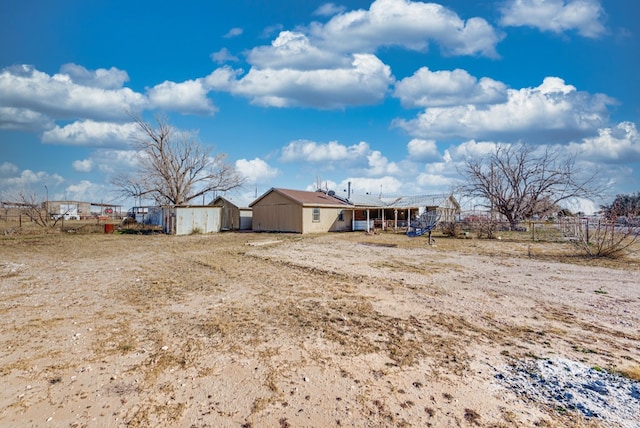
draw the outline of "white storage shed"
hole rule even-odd
[[[182,235],[195,234],[216,233],[221,231],[221,227],[222,207],[216,206],[164,206],[162,212],[162,219],[163,217],[162,228],[163,232],[169,234]]]

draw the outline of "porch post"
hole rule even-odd
[[[394,209],[394,233],[397,232],[398,213],[398,210],[396,209]]]
[[[370,218],[369,213],[369,209],[367,209],[367,213],[366,217],[367,221],[367,233],[371,232],[370,231],[370,223],[369,225]]]
[[[352,210],[352,216],[351,227],[352,227],[351,231],[355,231],[355,213],[356,209]]]

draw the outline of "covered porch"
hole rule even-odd
[[[376,229],[380,230],[405,233],[409,226],[410,220],[415,218],[418,214],[420,208],[414,207],[403,207],[399,208],[393,207],[388,207],[384,208],[378,207],[353,207],[352,226],[352,231],[371,231]]]

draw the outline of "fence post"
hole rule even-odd
[[[589,241],[589,218],[586,218],[586,242],[588,245]]]

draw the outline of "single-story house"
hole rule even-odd
[[[421,215],[425,211],[438,211],[439,222],[451,222],[456,221],[461,211],[461,208],[455,197],[451,194],[440,194],[436,195],[429,195],[406,197],[401,197],[389,204],[397,209],[401,209],[404,207],[417,207],[418,209],[417,216]]]
[[[317,233],[333,231],[352,231],[352,206],[345,199],[337,197],[332,192],[295,190],[278,188],[272,188],[248,205],[253,211],[252,227],[253,231],[307,233]]]
[[[426,211],[437,211],[439,222],[447,222],[454,221],[460,213],[460,207],[454,196],[450,194],[405,196],[388,199],[378,198],[368,195],[354,195],[348,200],[353,203],[354,217],[353,230],[369,230],[377,228],[388,230],[404,229],[410,226],[411,221],[419,217]]]
[[[222,207],[222,213],[221,226],[222,230],[252,230],[252,209],[248,207],[240,207],[228,199],[220,196],[213,201],[208,205]]]
[[[162,206],[162,232],[169,234],[182,235],[199,233],[200,234],[220,232],[221,228],[222,207],[216,206],[207,206],[186,205],[182,206]]]

